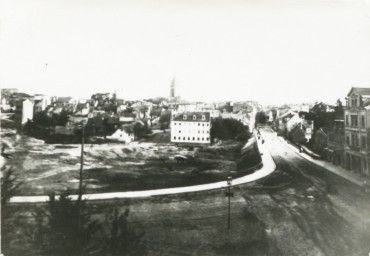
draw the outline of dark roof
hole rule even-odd
[[[209,122],[210,120],[210,113],[208,112],[186,112],[176,115],[173,119],[173,121],[179,121],[196,122]],[[204,121],[202,118],[204,115]],[[195,115],[195,119],[194,117]]]
[[[347,95],[348,96],[349,96],[354,92],[360,95],[370,95],[370,88],[353,87],[352,87],[350,91]]]

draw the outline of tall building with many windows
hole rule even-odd
[[[210,135],[211,121],[209,112],[185,112],[175,116],[171,121],[171,142],[177,143],[196,144],[210,144],[211,140]]]
[[[344,148],[345,158],[345,167],[350,170],[370,176],[370,149],[369,145],[370,131],[370,88],[363,88],[353,87],[348,94],[346,98],[345,117],[345,144]]]

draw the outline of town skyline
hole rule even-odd
[[[309,2],[301,1],[256,2],[220,1],[196,3],[184,1],[156,3],[150,0],[137,3],[133,1],[118,2],[114,0],[90,3],[83,1],[78,3],[35,1],[2,1],[2,74],[0,81],[2,88],[15,88],[31,94],[40,93],[51,95],[85,98],[96,92],[116,92],[120,97],[131,100],[158,97],[168,97],[171,80],[176,76],[176,95],[188,100],[201,101],[242,100],[246,99],[258,101],[263,105],[323,101],[334,105],[338,95],[345,95],[351,87],[368,87],[370,83],[370,21],[368,1],[313,1]]]

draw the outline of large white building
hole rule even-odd
[[[177,143],[198,144],[208,144],[211,142],[210,133],[211,123],[210,112],[185,112],[174,116],[171,122],[171,142]]]

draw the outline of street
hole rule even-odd
[[[305,160],[282,143],[270,128],[261,130],[262,137],[276,164],[277,169],[273,175],[267,178],[263,185],[267,187],[272,185],[281,187],[277,189],[270,189],[269,195],[279,208],[283,210],[282,214],[287,218],[284,223],[290,219],[294,222],[304,234],[305,244],[312,244],[312,249],[327,255],[366,255],[370,250],[370,200],[369,195],[364,193],[361,188]],[[296,241],[299,245],[299,234]],[[263,207],[257,204],[257,208]]]

